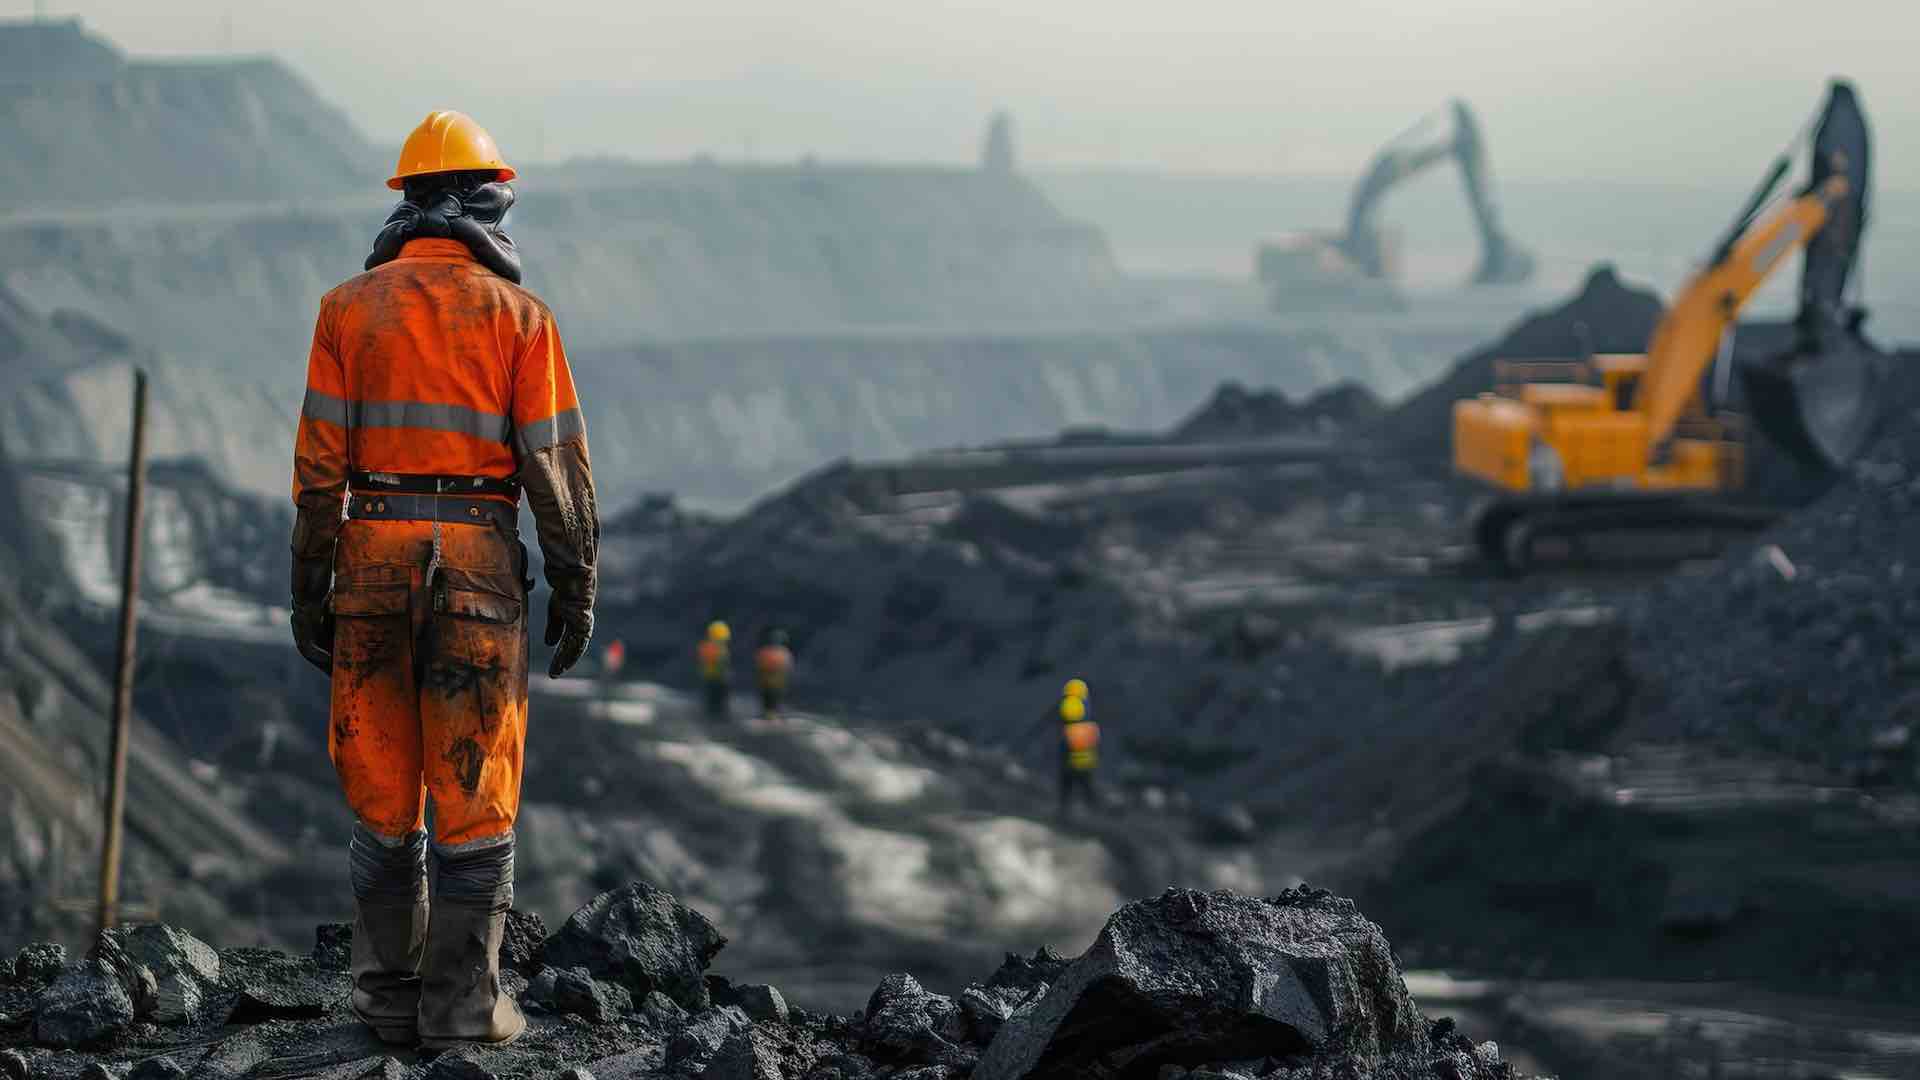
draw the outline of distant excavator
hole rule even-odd
[[[1880,417],[1875,396],[1888,359],[1860,335],[1866,312],[1848,302],[1847,287],[1860,247],[1870,195],[1870,137],[1856,93],[1849,83],[1834,81],[1813,134],[1809,180],[1796,195],[1773,203],[1797,148],[1781,154],[1704,266],[1683,286],[1655,329],[1645,354],[1496,364],[1497,388],[1453,406],[1454,469],[1490,484],[1498,494],[1476,517],[1473,534],[1484,557],[1510,572],[1523,572],[1544,559],[1584,561],[1598,538],[1626,538],[1628,552],[1652,535],[1680,530],[1753,529],[1774,519],[1775,509],[1740,498],[1746,457],[1738,419],[1727,413],[1733,335],[1741,308],[1791,254],[1806,249],[1792,349],[1740,372],[1753,424],[1777,446],[1798,461],[1821,470],[1845,466],[1864,448]]]
[[[1456,161],[1481,241],[1481,259],[1470,281],[1474,284],[1509,284],[1527,281],[1534,272],[1534,258],[1505,234],[1491,192],[1491,171],[1478,121],[1466,101],[1455,99],[1445,110],[1429,115],[1378,151],[1352,194],[1343,235],[1302,234],[1261,245],[1256,257],[1258,278],[1270,288],[1275,308],[1293,308],[1329,300],[1344,286],[1358,305],[1372,306],[1369,301],[1390,303],[1394,296],[1390,283],[1397,275],[1397,240],[1394,231],[1382,229],[1377,220],[1384,198],[1393,188],[1450,158]]]

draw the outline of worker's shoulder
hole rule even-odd
[[[498,296],[503,304],[525,315],[528,319],[551,323],[555,320],[552,310],[546,303],[529,289],[475,263],[469,271]]]

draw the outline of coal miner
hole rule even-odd
[[[520,259],[502,228],[515,176],[487,132],[459,112],[434,112],[407,138],[389,187],[405,194],[376,239],[362,272],[322,298],[295,447],[292,628],[300,654],[332,677],[328,750],[355,816],[349,873],[358,908],[352,943],[352,1008],[383,1040],[432,1046],[513,1040],[526,1026],[517,1005],[500,991],[498,954],[513,893],[514,827],[519,808],[528,705],[528,556],[517,532],[517,502],[523,489],[533,513],[551,595],[544,640],[556,648],[547,674],[557,679],[580,659],[592,634],[599,529],[583,419],[561,340],[550,309],[520,286]]]

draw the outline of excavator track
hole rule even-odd
[[[1509,576],[1520,576],[1545,568],[1659,564],[1712,556],[1739,539],[1767,527],[1780,517],[1780,509],[1758,504],[1740,503],[1712,494],[1621,491],[1497,498],[1474,516],[1473,535],[1483,561]]]

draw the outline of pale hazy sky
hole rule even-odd
[[[463,108],[492,129],[511,160],[608,152],[640,158],[683,158],[702,149],[726,157],[968,161],[975,155],[986,112],[1002,103],[1016,113],[1022,162],[1033,167],[1119,165],[1206,172],[1353,174],[1377,145],[1456,93],[1478,107],[1501,178],[1722,183],[1752,179],[1813,110],[1828,75],[1854,78],[1876,130],[1881,185],[1920,189],[1920,5],[1911,0],[1326,0],[1003,0],[965,5],[916,0],[705,0],[689,2],[450,0],[43,0],[50,15],[75,15],[134,54],[270,52],[287,60],[379,142],[393,144],[432,107]],[[0,0],[0,14],[29,14],[31,0]]]

